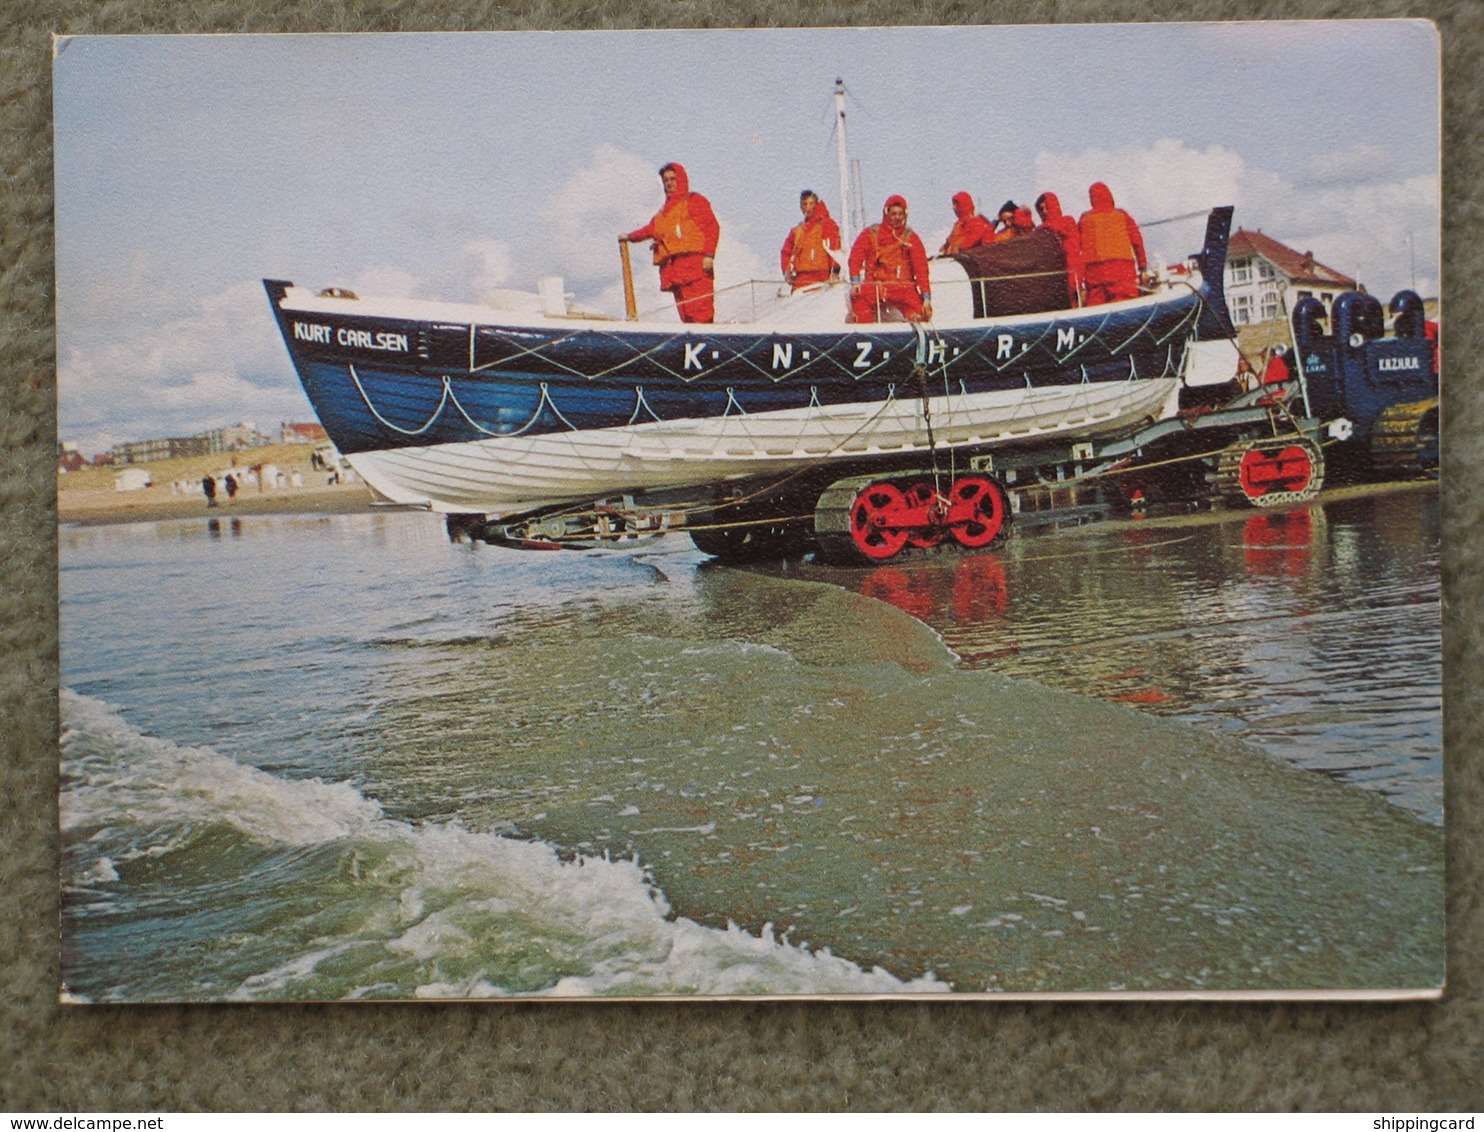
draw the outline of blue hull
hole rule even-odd
[[[928,329],[902,325],[849,326],[825,332],[757,329],[725,324],[658,328],[599,322],[566,325],[556,318],[529,326],[357,314],[356,301],[286,304],[289,283],[265,280],[271,306],[305,390],[332,441],[346,455],[486,440],[857,404],[870,405],[926,394],[969,394],[1168,377],[1179,373],[1191,339],[1232,336],[1220,285],[1231,209],[1213,211],[1202,256],[1203,288],[1167,290],[1159,299]]]
[[[583,332],[557,352],[544,347],[510,362],[508,348],[515,335],[499,328],[479,327],[480,358],[508,351],[472,373],[467,365],[390,364],[350,352],[291,350],[300,378],[331,439],[344,454],[562,431],[581,431],[647,423],[871,402],[921,394],[914,371],[917,344],[912,333],[840,335],[833,339],[792,338],[783,345],[804,363],[774,377],[768,370],[779,341],[733,334],[675,335],[650,347],[636,360],[615,362],[615,350],[592,340],[609,336]],[[1111,316],[1098,322],[1096,336],[1117,339],[1117,350],[1068,350],[1059,357],[1051,347],[1060,323],[1049,323],[1032,336],[1017,334],[1012,357],[996,358],[998,333],[994,329],[942,334],[944,361],[934,368],[933,391],[972,393],[1165,376],[1178,372],[1195,313],[1193,301],[1133,320]],[[723,356],[705,371],[688,377],[682,368],[685,347],[695,341]],[[603,378],[586,378],[569,371],[584,358]],[[340,325],[385,327],[385,320],[336,319]],[[855,374],[851,366],[862,358],[868,367]]]

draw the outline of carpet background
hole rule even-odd
[[[1481,938],[1480,644],[1475,630],[1484,589],[1480,364],[1481,240],[1484,4],[1369,0],[1204,0],[1162,5],[1126,0],[918,0],[802,5],[774,0],[342,0],[120,0],[23,4],[10,0],[0,38],[0,649],[0,1111],[603,1109],[1210,1109],[1428,1111],[1484,1108],[1484,942]],[[1299,17],[1422,16],[1439,22],[1444,54],[1444,193],[1447,384],[1444,485],[1449,992],[1442,1004],[608,1004],[260,1006],[168,1008],[59,1008],[55,731],[57,671],[54,479],[55,414],[49,41],[50,33],[240,32],[1161,20]],[[1355,217],[1355,223],[1386,225],[1388,216]]]

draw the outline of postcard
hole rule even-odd
[[[456,34],[66,37],[55,40],[63,1002],[95,1003],[516,998],[1429,998],[1442,994],[1445,956],[1438,469],[1440,342],[1439,41],[1425,20]]]

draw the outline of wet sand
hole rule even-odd
[[[231,502],[221,493],[214,508],[206,506],[206,498],[197,491],[177,492],[168,481],[135,491],[113,491],[100,476],[90,475],[81,488],[74,476],[61,476],[56,493],[56,522],[91,527],[118,522],[156,522],[207,515],[353,515],[396,505],[380,503],[365,483],[324,485],[324,475],[291,466],[285,471],[305,473],[314,480],[303,486],[260,491],[256,488],[240,491]],[[1244,515],[1252,512],[1243,506],[1193,510],[1174,509],[1151,513],[1145,518],[1108,519],[1092,526],[1106,529],[1109,525],[1136,524],[1181,527],[1227,521],[1235,508]],[[1402,491],[1438,491],[1438,480],[1386,484],[1356,484],[1325,488],[1315,500],[1321,501]],[[199,480],[198,460],[167,469],[189,483]]]
[[[59,523],[83,526],[138,522],[152,522],[201,516],[291,514],[354,514],[395,507],[379,503],[366,484],[313,485],[260,491],[253,489],[241,491],[231,503],[220,495],[216,507],[208,508],[203,494],[178,494],[168,483],[128,492],[110,490],[78,490],[62,483],[57,494]],[[1180,514],[1152,515],[1143,519],[1110,519],[1090,526],[1106,529],[1111,525],[1186,526],[1231,520],[1234,510],[1246,516],[1251,510],[1240,507],[1233,509],[1201,510]],[[1324,489],[1315,502],[1402,491],[1437,491],[1437,480],[1362,484]]]
[[[60,488],[57,495],[59,523],[86,526],[121,523],[148,522],[206,516],[289,514],[344,514],[368,512],[379,508],[370,489],[362,483],[327,486],[320,485],[259,491],[255,489],[242,490],[232,502],[219,495],[216,507],[209,508],[202,493],[178,494],[168,484],[129,492],[106,490],[80,491]]]
[[[1169,528],[1196,526],[1240,520],[1263,512],[1235,500],[1229,504],[1187,511],[1170,510],[1164,513],[1153,511],[1145,517],[1118,517],[1062,529],[1065,534],[1123,529],[1133,526]],[[1272,508],[1274,512],[1282,510],[1319,505],[1353,499],[1397,493],[1438,493],[1440,480],[1428,479],[1347,484],[1324,488],[1311,500],[1284,508]]]

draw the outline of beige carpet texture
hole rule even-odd
[[[803,5],[767,0],[242,0],[63,2],[9,3],[0,37],[0,307],[0,545],[3,549],[0,697],[0,1110],[35,1112],[202,1110],[1341,1110],[1418,1113],[1484,1109],[1484,841],[1479,748],[1484,660],[1478,633],[1484,584],[1484,412],[1480,370],[1484,240],[1484,3],[1386,0],[1192,0],[1168,5],[1122,0],[871,0]],[[1443,50],[1443,294],[1446,334],[1443,495],[1448,990],[1440,1003],[1067,1003],[1063,1002],[497,1003],[142,1007],[60,1006],[57,775],[58,671],[51,42],[52,34],[362,32],[595,28],[1024,23],[1420,16],[1437,22]],[[1353,217],[1356,225],[1390,225],[1389,215]],[[1295,108],[1296,113],[1347,114],[1349,107]]]

